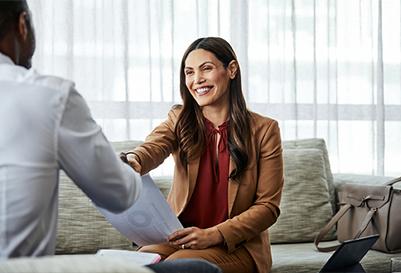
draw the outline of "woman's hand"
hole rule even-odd
[[[188,248],[193,249],[204,249],[221,243],[225,240],[216,227],[206,228],[208,229],[202,229],[195,227],[189,227],[177,231],[170,235],[168,239],[170,244],[178,247],[184,249]]]
[[[135,155],[131,153],[122,153],[124,152],[120,153],[120,159],[124,162],[130,165],[136,172],[140,173],[141,169],[141,166],[138,161]]]

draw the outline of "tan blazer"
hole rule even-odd
[[[252,131],[252,151],[249,156],[250,160],[249,165],[238,180],[229,179],[228,188],[228,207],[229,219],[217,226],[224,238],[229,253],[242,245],[246,248],[254,260],[259,273],[269,273],[272,263],[270,246],[267,229],[276,221],[280,213],[279,206],[283,184],[283,168],[281,138],[278,124],[275,120],[261,116],[255,113],[251,113],[252,121],[251,125]],[[145,143],[134,150],[141,166],[140,173],[145,174],[159,165],[172,153],[175,161],[174,177],[171,191],[168,197],[168,202],[178,217],[190,199],[196,183],[199,166],[199,159],[193,161],[185,167],[180,164],[177,140],[174,134],[174,127],[181,109],[173,108],[168,115],[168,119],[153,130],[151,134],[147,137]],[[230,173],[235,167],[234,162],[230,160]]]

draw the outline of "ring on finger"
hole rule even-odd
[[[181,247],[183,249],[185,249],[185,244],[182,244]]]

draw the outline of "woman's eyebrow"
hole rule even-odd
[[[204,62],[198,66],[199,68],[207,64],[209,64],[216,65],[211,61],[206,61]],[[193,67],[187,66],[185,66],[184,69],[193,69]]]
[[[207,64],[209,64],[216,65],[211,61],[206,61],[204,62],[197,67],[201,67]]]

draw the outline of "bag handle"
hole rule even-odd
[[[339,245],[339,244],[327,247],[319,247],[319,244],[323,238],[339,220],[352,206],[351,204],[347,204],[341,208],[332,218],[319,232],[315,238],[314,243],[319,252],[329,252],[335,250]]]
[[[341,208],[336,214],[326,225],[326,226],[321,229],[319,233],[315,238],[314,243],[319,252],[329,252],[337,249],[340,245],[341,244],[337,244],[332,246],[324,247],[320,247],[318,246],[322,239],[339,220],[352,206],[351,204],[347,204]],[[373,216],[376,212],[378,208],[373,208],[369,210],[369,211],[362,222],[356,234],[353,239],[359,238],[361,235],[366,229],[371,221]]]
[[[397,183],[400,182],[401,182],[401,177],[400,177],[393,179],[385,183],[384,185],[388,186],[392,186]]]
[[[378,208],[373,208],[369,210],[369,211],[365,217],[365,218],[362,222],[358,231],[354,237],[354,239],[356,239],[360,237],[361,235],[365,230],[371,221],[374,214],[376,213],[377,209]]]

